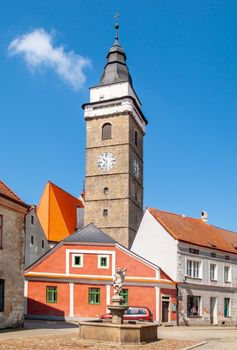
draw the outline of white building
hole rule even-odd
[[[218,228],[207,223],[207,215],[204,211],[201,219],[197,219],[149,208],[145,213],[131,249],[134,252],[142,256],[155,264],[159,262],[159,266],[175,281],[177,281],[177,310],[178,324],[182,325],[201,324],[236,324],[237,320],[237,234],[229,231]]]

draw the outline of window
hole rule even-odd
[[[0,248],[2,248],[3,233],[3,215],[0,215]]]
[[[6,282],[2,279],[0,279],[0,312],[4,311],[4,282]]]
[[[230,266],[224,266],[224,282],[227,283],[231,282],[231,271]]]
[[[212,252],[211,251],[211,256],[212,258],[216,258],[216,253]]]
[[[104,189],[104,194],[107,195],[109,193],[109,189],[110,188],[106,187]]]
[[[201,263],[200,261],[192,260],[187,260],[187,274],[189,277],[196,278],[201,278]]]
[[[194,254],[200,255],[199,254],[199,250],[197,249],[189,248],[189,253]]]
[[[217,265],[212,263],[210,265],[210,280],[215,281],[217,281]]]
[[[88,299],[88,303],[91,304],[100,304],[100,288],[89,288]]]
[[[44,249],[44,240],[42,240],[42,249]]]
[[[188,317],[196,317],[201,316],[200,309],[200,305],[201,297],[199,296],[187,296],[187,313]]]
[[[225,260],[229,260],[229,256],[227,254],[225,257]]]
[[[103,216],[108,216],[108,209],[103,209]]]
[[[35,236],[31,235],[31,245],[35,244],[34,243],[34,237]]]
[[[107,123],[103,125],[102,128],[102,140],[111,139],[112,137],[112,125],[109,123]]]
[[[98,267],[101,268],[109,268],[109,256],[105,255],[99,255],[98,258]]]
[[[47,286],[46,289],[46,302],[49,303],[57,303],[57,287],[53,286]]]
[[[136,130],[134,135],[135,139],[135,144],[137,147],[138,143],[138,134]]]
[[[83,255],[81,254],[73,254],[72,257],[72,266],[75,267],[82,267],[83,265]]]
[[[31,224],[34,225],[34,217],[35,216],[31,215]]]
[[[128,304],[128,289],[122,289],[121,294],[120,292],[120,296],[122,296],[124,300],[122,304]]]
[[[228,298],[224,298],[224,317],[230,317],[230,299]]]

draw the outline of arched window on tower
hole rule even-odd
[[[109,123],[105,123],[102,127],[102,140],[112,139],[110,138],[112,138],[112,125]]]
[[[135,145],[138,146],[138,134],[136,130],[135,131]]]

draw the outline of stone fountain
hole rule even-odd
[[[128,308],[128,306],[123,304],[124,300],[120,295],[124,282],[126,272],[127,268],[117,268],[114,276],[113,277],[113,282],[114,290],[112,300],[112,304],[107,306],[112,315],[112,322],[79,322],[79,336],[82,341],[87,341],[108,343],[120,345],[125,344],[140,344],[157,341],[158,331],[158,325],[150,322],[132,324],[123,322],[123,317],[124,313]]]

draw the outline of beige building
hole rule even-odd
[[[133,241],[143,215],[143,139],[147,122],[141,110],[141,103],[133,87],[132,79],[126,64],[126,55],[124,49],[119,45],[117,32],[114,44],[107,55],[107,61],[98,86],[90,88],[90,102],[83,105],[86,124],[86,170],[85,193],[85,225],[93,223],[117,241],[126,247],[130,247]],[[118,30],[118,23],[115,28]]]
[[[21,326],[23,322],[24,300],[24,279],[23,275],[24,269],[24,250],[25,228],[25,216],[28,210],[29,206],[22,201],[17,195],[0,180],[0,328],[13,327]]]

